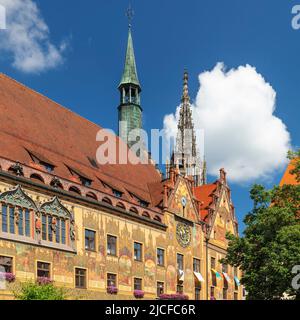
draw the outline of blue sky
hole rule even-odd
[[[159,0],[131,0],[135,13],[133,25],[133,36],[139,76],[143,88],[142,103],[144,110],[144,126],[148,131],[152,128],[162,128],[165,115],[174,112],[179,103],[182,89],[182,75],[185,67],[190,71],[190,95],[195,98],[199,88],[198,75],[205,70],[210,70],[220,61],[224,62],[228,68],[235,68],[241,65],[250,64],[270,83],[277,94],[277,106],[275,114],[285,123],[291,135],[293,146],[299,146],[300,89],[299,84],[300,58],[300,32],[291,28],[292,7],[300,1],[238,0],[217,1],[205,0]],[[104,127],[117,129],[117,109],[119,98],[117,88],[123,68],[127,34],[127,22],[125,13],[129,1],[117,0],[96,0],[76,1],[66,0],[36,1],[43,17],[49,28],[51,42],[58,45],[62,40],[67,40],[69,48],[63,53],[64,63],[58,67],[44,72],[31,74],[17,70],[12,66],[10,54],[1,53],[0,62],[1,71],[98,124]],[[252,208],[248,190],[254,182],[263,182],[259,180],[247,183],[231,185],[234,203],[240,224],[245,214]],[[279,170],[268,183],[264,182],[268,187],[279,182],[283,172]]]

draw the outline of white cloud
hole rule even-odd
[[[0,49],[11,54],[13,61],[13,66],[20,71],[27,73],[39,73],[54,68],[63,63],[63,58],[62,54],[66,47],[66,43],[64,42],[57,46],[51,43],[49,29],[42,16],[36,4],[33,0],[0,0],[0,4],[6,8],[6,16],[7,30],[0,30]]]
[[[193,115],[196,129],[205,129],[205,152],[208,165],[208,172],[212,175],[217,175],[220,168],[226,168],[230,180],[238,183],[249,182],[259,179],[270,179],[275,171],[281,169],[286,163],[287,152],[290,147],[290,136],[284,123],[274,115],[276,104],[276,93],[269,83],[252,66],[248,65],[227,71],[222,63],[218,63],[213,70],[199,74],[200,87],[193,108]],[[177,116],[167,115],[164,120],[164,125],[169,134],[176,131]]]

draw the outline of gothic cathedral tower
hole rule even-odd
[[[142,129],[142,112],[140,96],[142,92],[137,73],[134,51],[131,30],[131,25],[129,25],[129,29],[127,49],[124,70],[120,84],[118,88],[120,92],[120,104],[118,109],[119,127],[119,136],[127,143],[130,148],[134,142],[129,141],[128,137],[130,132],[135,129]]]
[[[182,175],[192,178],[195,186],[198,186],[206,184],[206,164],[205,159],[201,161],[196,142],[196,137],[192,115],[192,105],[191,105],[188,87],[188,73],[185,71],[184,75],[183,92],[181,103],[179,116],[177,138],[174,152],[172,156],[170,165],[167,164],[166,171],[168,177],[170,169],[176,167]]]

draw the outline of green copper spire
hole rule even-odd
[[[138,78],[136,66],[134,51],[133,42],[131,32],[131,27],[129,27],[128,42],[126,56],[125,65],[123,74],[121,82],[119,86],[119,87],[125,84],[132,84],[138,86],[140,89],[140,84]]]

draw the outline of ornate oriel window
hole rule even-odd
[[[56,196],[54,199],[48,202],[44,203],[41,207],[40,211],[41,219],[41,228],[42,240],[64,245],[70,245],[70,241],[74,235],[72,232],[73,219],[71,214],[61,203]]]
[[[8,233],[20,236],[33,237],[32,228],[35,214],[38,210],[38,209],[33,200],[28,196],[24,192],[20,186],[18,186],[12,190],[4,192],[0,195],[1,209],[1,231],[4,233]]]
[[[44,203],[40,206],[35,203],[23,190],[21,186],[17,186],[13,189],[0,194],[0,203],[1,207],[0,212],[0,234],[5,235],[9,237],[13,236],[17,241],[45,241],[44,243],[38,243],[41,245],[47,245],[46,241],[53,243],[51,244],[65,245],[69,247],[73,247],[73,243],[75,239],[75,224],[73,216],[61,203],[57,197],[55,197],[50,201]]]

